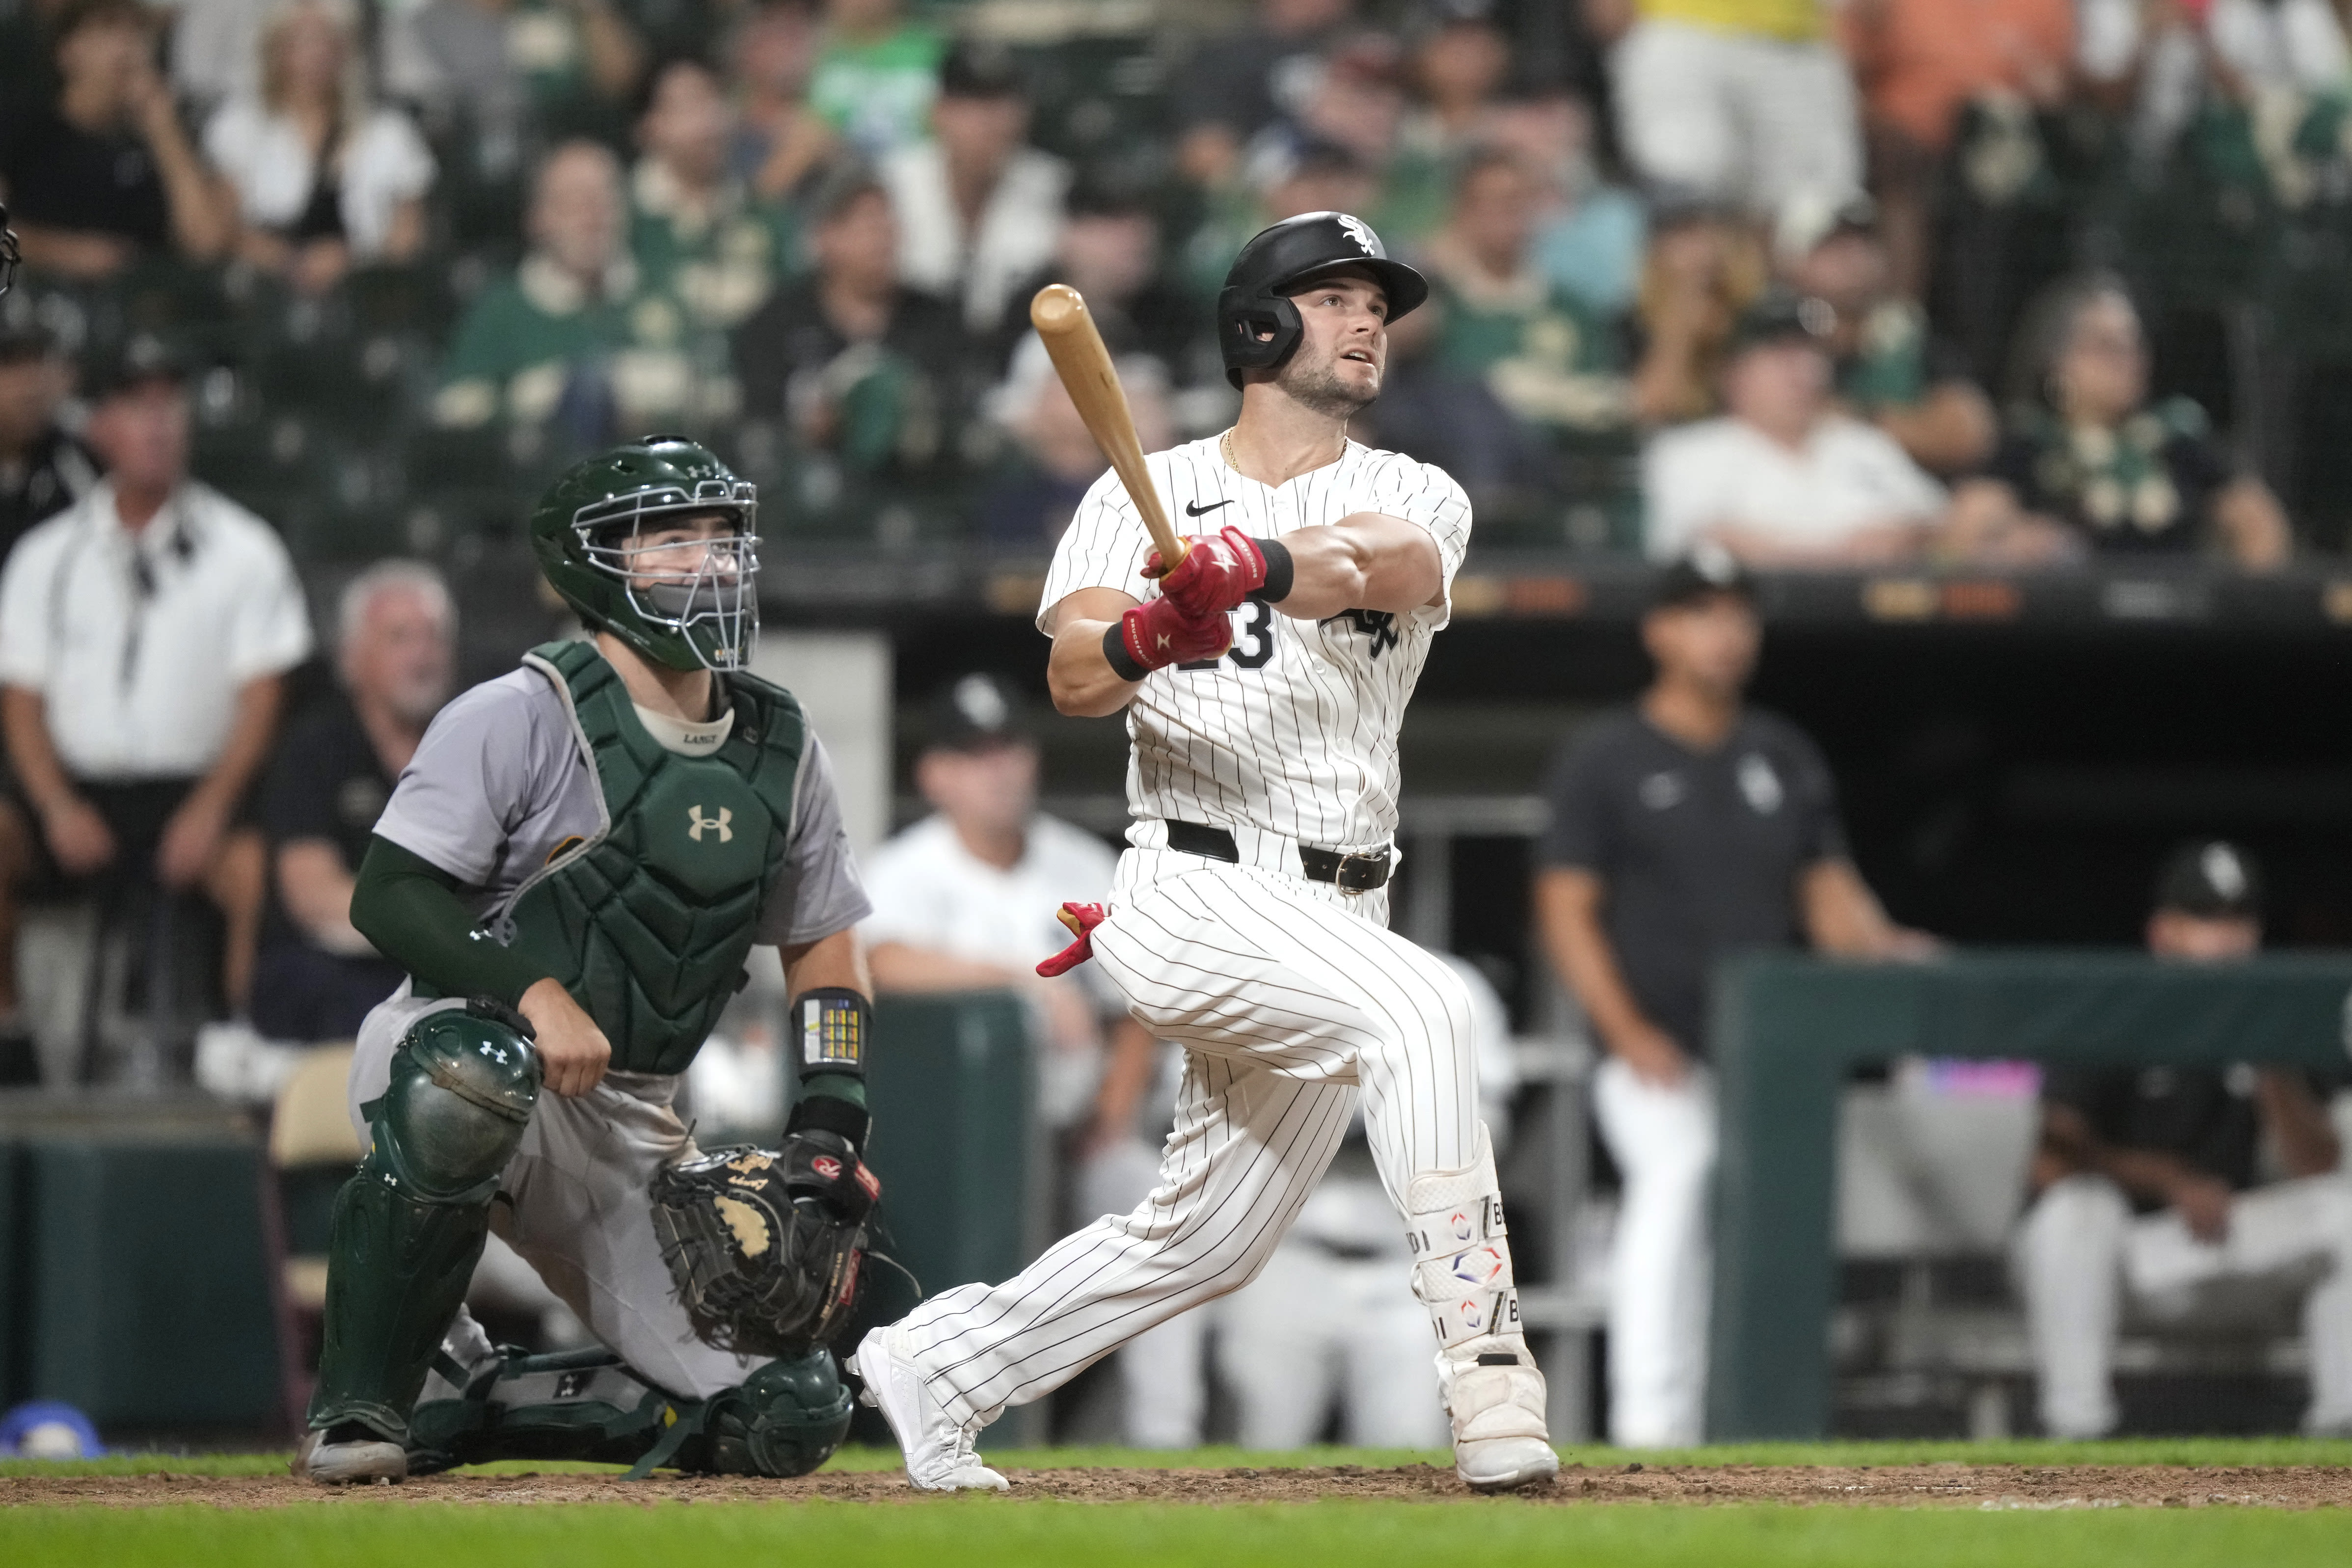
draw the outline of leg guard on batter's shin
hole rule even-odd
[[[394,1441],[404,1440],[408,1413],[480,1257],[498,1180],[519,1144],[540,1084],[540,1061],[525,1036],[498,1016],[470,1009],[436,1011],[417,1021],[394,1053],[387,1091],[366,1109],[371,1121],[371,1151],[336,1200],[319,1383],[308,1415],[314,1431],[357,1424]]]
[[[633,1478],[667,1466],[688,1471],[792,1477],[813,1471],[836,1450],[850,1425],[851,1403],[827,1351],[769,1363],[740,1384],[703,1400],[676,1399],[636,1376],[612,1352],[599,1348],[542,1355],[509,1351],[472,1370],[439,1363],[448,1396],[418,1403],[409,1424],[409,1473],[425,1474],[459,1465],[515,1458],[587,1460],[634,1464]]]
[[[1475,1163],[1462,1171],[1422,1173],[1409,1184],[1409,1241],[1414,1259],[1413,1291],[1429,1311],[1439,1344],[1437,1365],[1453,1430],[1459,1474],[1480,1489],[1524,1485],[1556,1472],[1557,1458],[1548,1447],[1545,1382],[1525,1343],[1499,1188],[1486,1129],[1480,1124]]]

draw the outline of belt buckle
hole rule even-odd
[[[1335,887],[1346,896],[1355,897],[1380,886],[1379,874],[1387,870],[1389,855],[1384,851],[1379,854],[1352,852],[1339,856],[1333,880]],[[1364,880],[1350,882],[1360,867]]]

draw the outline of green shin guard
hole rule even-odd
[[[335,1205],[320,1378],[307,1416],[313,1431],[355,1423],[395,1442],[406,1440],[408,1415],[486,1244],[489,1206],[500,1175],[519,1144],[540,1082],[540,1064],[527,1039],[501,1017],[470,1009],[432,1013],[415,1025],[394,1053],[387,1092],[369,1106],[372,1148]]]
[[[509,1351],[467,1373],[446,1361],[437,1369],[460,1394],[418,1404],[409,1424],[409,1468],[413,1475],[498,1459],[558,1459],[633,1464],[632,1479],[661,1467],[691,1472],[793,1477],[814,1470],[836,1450],[850,1426],[851,1401],[826,1351],[770,1363],[741,1384],[704,1400],[675,1399],[635,1376],[609,1351],[590,1349],[540,1356]]]

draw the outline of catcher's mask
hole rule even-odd
[[[547,492],[530,520],[533,548],[551,585],[591,627],[608,629],[656,663],[677,668],[741,669],[747,665],[758,633],[756,486],[736,476],[700,444],[681,437],[652,437],[576,464]],[[725,531],[709,539],[657,542],[648,537],[712,515],[725,522]]]

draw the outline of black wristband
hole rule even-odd
[[[872,1026],[872,1004],[866,996],[848,987],[818,987],[806,991],[792,1002],[791,1028],[798,1076],[803,1080],[821,1074],[840,1074],[863,1079]]]
[[[1286,546],[1277,540],[1266,538],[1252,540],[1265,559],[1266,572],[1265,584],[1249,597],[1277,605],[1290,595],[1295,581],[1295,562]]]
[[[785,1127],[787,1136],[803,1131],[824,1131],[835,1133],[846,1139],[862,1155],[863,1147],[871,1129],[871,1118],[866,1110],[849,1101],[828,1095],[806,1095],[794,1103]]]
[[[1126,644],[1123,621],[1114,621],[1106,631],[1102,645],[1106,659],[1114,672],[1123,679],[1131,682],[1143,680],[1151,672],[1135,659]]]

